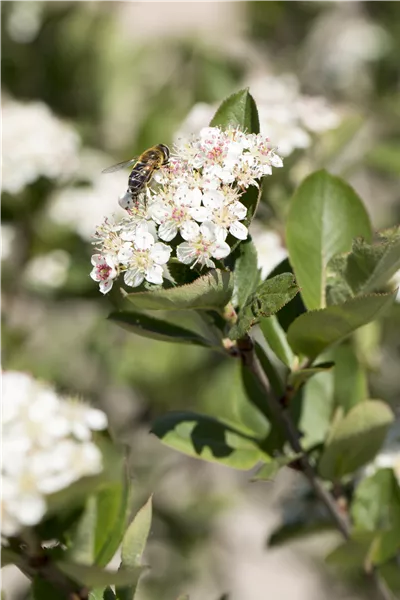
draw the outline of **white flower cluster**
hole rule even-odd
[[[280,155],[287,157],[297,149],[303,149],[309,147],[312,143],[312,134],[319,133],[332,129],[338,126],[340,122],[339,114],[331,108],[325,98],[321,96],[307,96],[300,93],[300,86],[297,77],[291,74],[287,74],[278,77],[270,75],[258,75],[249,80],[250,91],[256,101],[259,115],[261,133],[268,132],[269,137],[273,140]],[[198,130],[210,120],[215,112],[216,107],[203,103],[195,105],[182,124],[177,135],[183,137]]]
[[[17,535],[23,527],[36,525],[45,515],[47,508],[46,496],[64,489],[84,476],[98,474],[102,469],[102,456],[98,446],[92,441],[92,431],[102,430],[107,427],[107,417],[103,412],[73,400],[60,398],[51,387],[35,380],[27,374],[19,372],[9,371],[3,373],[2,384],[3,397],[2,412],[2,431],[3,435],[2,450],[2,534],[7,537]]]
[[[21,103],[7,98],[3,103],[3,153],[2,176],[2,190],[12,194],[18,194],[28,185],[42,176],[52,179],[66,179],[74,173],[78,165],[79,159],[78,155],[80,142],[78,134],[68,125],[62,122],[52,114],[49,108],[42,102]]]
[[[161,285],[164,277],[168,277],[167,264],[175,247],[177,261],[193,266],[197,264],[211,268],[215,267],[214,259],[220,260],[229,255],[231,249],[226,240],[229,233],[238,240],[245,240],[249,233],[243,221],[247,215],[247,208],[239,199],[249,186],[258,186],[257,181],[264,176],[272,174],[272,167],[282,167],[282,159],[271,149],[268,138],[259,134],[246,134],[237,129],[222,130],[217,127],[206,127],[201,130],[199,135],[177,144],[169,165],[158,172],[155,178],[158,184],[157,189],[147,189],[147,202],[141,201],[129,205],[129,216],[117,224],[104,223],[96,232],[96,241],[99,252],[92,257],[93,269],[90,276],[100,284],[100,291],[105,294],[111,289],[114,279],[122,272],[126,284],[135,288],[144,281]],[[183,241],[172,246],[166,245],[175,240],[178,233]],[[121,197],[120,204],[124,205],[130,194]]]

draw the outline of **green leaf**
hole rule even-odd
[[[353,533],[353,538],[342,543],[326,556],[326,563],[331,566],[350,577],[359,576],[365,572],[365,566],[373,537],[372,534],[363,532],[359,533]]]
[[[392,469],[380,469],[374,475],[364,478],[356,488],[351,507],[351,513],[355,526],[361,530],[379,533],[374,541],[371,558],[374,564],[381,564],[397,554],[400,548],[400,487]]]
[[[144,552],[150,530],[152,518],[152,498],[151,495],[146,503],[138,512],[130,524],[124,536],[121,551],[121,566],[124,568],[130,568],[138,566],[141,566],[143,553]]]
[[[296,389],[300,388],[303,384],[307,382],[312,376],[331,370],[335,363],[333,362],[323,362],[306,368],[297,370],[290,373],[288,380],[289,385]]]
[[[281,468],[282,468],[297,460],[302,454],[298,453],[290,456],[282,456],[277,458],[272,459],[268,462],[263,464],[256,472],[251,481],[273,480]]]
[[[232,128],[238,128],[248,133],[259,133],[259,122],[256,104],[248,89],[245,89],[233,94],[223,101],[209,125],[213,127],[219,127],[223,129]]]
[[[301,539],[311,535],[319,534],[327,531],[331,531],[335,528],[331,520],[325,520],[321,519],[309,523],[303,520],[298,520],[291,522],[285,523],[273,531],[269,538],[268,543],[268,547],[277,547],[300,538]]]
[[[330,346],[341,341],[360,327],[379,317],[394,301],[395,293],[389,294],[378,294],[354,298],[340,305],[336,305],[302,314],[290,326],[288,332],[288,341],[294,352],[298,354],[303,354],[311,358],[315,358]]]
[[[276,313],[298,293],[299,289],[295,281],[294,276],[290,273],[285,273],[263,282],[259,285],[254,293],[249,298],[239,315],[237,323],[231,329],[229,333],[229,337],[234,340],[241,338],[249,331],[251,327],[260,322],[262,317],[268,317]]]
[[[94,560],[95,564],[99,566],[106,566],[111,560],[115,554],[121,542],[126,528],[129,494],[128,484],[124,481],[123,483],[116,483],[100,491],[96,499],[96,521],[97,521],[95,533]]]
[[[113,590],[109,587],[108,587],[104,590],[103,595],[103,600],[116,600],[116,596]]]
[[[287,243],[290,260],[300,287],[303,300],[309,310],[326,307],[325,289],[328,263],[334,255],[350,250],[352,241],[356,236],[362,236],[369,241],[372,235],[370,222],[366,211],[360,199],[351,187],[342,180],[324,171],[318,171],[305,179],[293,196],[290,207],[287,224]]]
[[[334,375],[334,395],[335,405],[342,407],[346,413],[354,406],[368,397],[368,391],[367,378],[365,369],[357,358],[354,350],[350,344],[343,344],[333,350],[331,354],[335,364]]]
[[[255,291],[259,282],[259,272],[257,260],[257,251],[250,237],[248,239],[241,242],[238,247],[235,253],[234,272],[234,285],[233,302],[236,307],[242,308],[251,294]]]
[[[196,333],[187,329],[160,319],[157,319],[141,313],[131,312],[113,312],[107,318],[111,320],[123,328],[143,337],[147,337],[156,340],[177,343],[183,343],[204,346],[211,346],[210,342]]]
[[[294,359],[294,355],[288,343],[285,331],[281,326],[276,315],[269,317],[260,319],[260,328],[268,345],[275,354],[289,369],[292,367]]]
[[[151,430],[164,444],[190,456],[211,462],[215,462],[239,469],[251,469],[261,458],[262,454],[255,440],[226,425],[214,418],[189,412],[172,412],[155,420]]]
[[[378,567],[377,572],[386,585],[389,590],[395,595],[392,600],[396,600],[400,594],[400,572],[397,560],[393,560]]]
[[[138,512],[129,526],[124,536],[121,551],[121,560],[120,571],[128,571],[142,566],[142,558],[150,531],[152,516],[152,497],[146,503]],[[117,586],[116,593],[118,600],[132,600],[135,596],[137,585],[121,588]]]
[[[353,472],[373,459],[383,444],[388,429],[394,418],[391,410],[384,402],[377,400],[366,400],[350,410],[337,425],[333,431],[321,457],[319,464],[319,471],[322,477],[335,481],[347,474]]]
[[[124,469],[121,468],[120,473],[121,481],[112,482],[101,488],[98,493],[89,497],[82,515],[69,536],[67,559],[72,562],[89,565],[93,563],[104,568],[112,559],[121,543],[125,531],[127,519],[128,487],[124,477]]]
[[[400,227],[396,227],[380,233],[377,242],[373,244],[369,244],[361,239],[356,239],[353,244],[351,253],[347,255],[343,270],[344,277],[354,294],[365,294],[378,289],[385,285],[400,267]]]
[[[233,274],[226,271],[222,271],[218,269],[213,269],[206,274],[192,282],[178,287],[166,289],[162,289],[146,292],[138,292],[126,295],[126,299],[130,301],[136,308],[146,310],[182,310],[186,309],[217,310],[222,309],[230,301],[233,291]]]
[[[331,370],[325,370],[316,374],[306,382],[299,392],[301,399],[300,407],[301,413],[298,422],[298,427],[302,434],[302,444],[303,448],[307,449],[323,442],[330,428],[334,404],[333,373]]]
[[[136,585],[141,575],[144,571],[144,567],[137,567],[128,571],[109,571],[97,566],[89,566],[60,561],[55,564],[62,572],[73,580],[90,588],[94,588],[105,587],[109,585],[117,585],[121,586]]]
[[[304,305],[301,294],[297,294],[293,299],[278,312],[277,317],[279,323],[285,332],[287,331],[290,325],[297,317],[306,312],[306,308]],[[288,273],[293,273],[292,267],[288,259],[286,258],[274,268],[268,276],[267,279],[271,279],[277,275]]]

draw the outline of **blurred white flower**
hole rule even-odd
[[[47,502],[46,495],[59,491],[83,477],[99,473],[102,469],[102,454],[92,439],[92,432],[105,429],[107,425],[107,416],[100,411],[73,400],[59,397],[51,387],[34,379],[29,375],[21,372],[5,371],[2,377],[2,431],[3,435],[2,452],[2,533],[6,536],[16,536],[24,526],[31,526],[39,523],[47,511]]]
[[[67,278],[69,268],[71,261],[70,255],[64,250],[59,249],[33,258],[28,262],[24,272],[24,278],[30,285],[57,289],[64,284]]]
[[[331,10],[323,12],[316,21],[305,43],[305,62],[307,75],[310,81],[315,81],[323,87],[331,87],[339,89],[364,90],[369,84],[367,67],[368,63],[378,60],[386,53],[390,46],[390,39],[385,29],[364,15],[359,3],[353,2],[333,3]]]
[[[42,176],[51,179],[67,180],[76,170],[78,164],[79,136],[72,128],[55,117],[44,103],[40,102],[21,103],[7,98],[3,103],[2,121],[3,125],[3,154],[2,177],[2,190],[15,195]]]
[[[7,224],[1,224],[1,261],[6,260],[12,255],[13,251],[13,247],[16,236],[16,230],[14,226]]]
[[[6,22],[6,30],[12,40],[18,43],[31,43],[36,37],[42,24],[42,15],[44,7],[42,2],[31,1],[27,2],[16,2],[12,3]]]
[[[127,172],[121,171],[105,175],[100,172],[113,160],[108,156],[85,148],[80,155],[79,168],[75,177],[87,181],[87,185],[72,186],[64,188],[54,193],[51,199],[48,214],[51,220],[59,225],[68,227],[76,231],[80,237],[87,241],[91,240],[96,226],[105,214],[112,212],[121,217],[126,214],[118,204],[118,197],[126,186],[128,178]]]
[[[261,134],[268,137],[273,147],[276,147],[279,154],[284,157],[289,156],[294,150],[308,148],[312,142],[311,133],[320,133],[337,127],[341,121],[338,113],[330,107],[325,98],[318,96],[308,96],[300,94],[299,81],[295,75],[289,74],[278,76],[263,74],[258,74],[247,82],[257,105],[259,116]],[[176,137],[186,139],[192,134],[197,132],[211,121],[217,107],[201,103],[194,106],[181,125]]]
[[[275,231],[267,229],[254,220],[250,227],[250,232],[252,239],[257,251],[258,262],[258,266],[261,270],[261,276],[264,280],[277,265],[287,257],[287,252],[283,245],[280,237]]]

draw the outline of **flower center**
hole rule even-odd
[[[178,223],[184,222],[186,220],[187,214],[187,210],[186,208],[181,206],[182,207],[174,207],[172,211],[171,218],[173,220],[177,222]]]
[[[111,267],[105,263],[103,263],[97,266],[97,273],[100,280],[105,281],[109,278],[109,275],[111,271]]]
[[[142,272],[144,272],[148,269],[150,260],[149,254],[149,250],[136,250],[130,261],[129,268],[134,268]]]

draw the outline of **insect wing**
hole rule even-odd
[[[106,174],[108,173],[112,173],[123,169],[134,165],[137,161],[137,157],[134,158],[129,160],[130,161],[125,161],[118,163],[103,170],[102,173]]]

